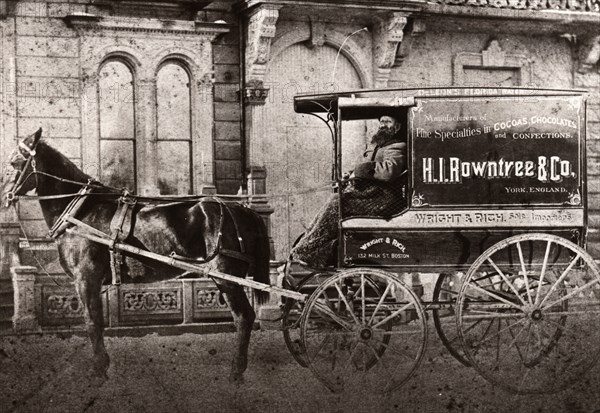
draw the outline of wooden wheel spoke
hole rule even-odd
[[[543,305],[550,293],[546,296],[542,302],[542,306],[541,309],[544,310],[552,307],[565,301],[587,289],[595,284],[600,283],[600,279],[595,279],[578,288],[564,296],[556,300],[549,304]]]
[[[526,289],[528,300],[530,304],[533,304],[533,300],[531,294],[528,277],[522,250],[520,242],[516,243],[517,248],[522,271]]]
[[[512,327],[515,325],[508,325],[504,330],[508,329],[513,339],[509,345],[503,356],[501,358],[497,358],[497,363],[493,366],[492,370],[497,369],[504,360],[508,357],[510,348],[514,346],[517,350],[517,352],[522,361],[522,358],[520,354],[520,350],[516,343],[519,337],[528,326],[523,326],[519,332],[515,336],[512,331]],[[496,350],[499,351],[499,343]]]
[[[406,354],[395,349],[388,344],[376,338],[372,338],[372,340],[377,342],[379,344],[386,348],[386,352],[390,352],[395,354],[401,357],[403,357],[409,360],[414,361],[415,361],[415,359],[407,354]]]
[[[492,321],[490,321],[490,323],[486,328],[482,336],[482,338],[487,337],[487,335],[489,332],[493,324],[496,319],[492,319]],[[477,347],[475,350],[475,356],[479,349],[480,347]]]
[[[534,324],[534,328],[535,334],[538,340],[538,347],[541,349],[545,347],[542,335],[540,331],[540,327],[539,324]]]
[[[522,364],[522,368],[527,368],[527,370],[523,375],[519,383],[519,387],[522,388],[529,374],[531,373],[532,369],[533,368],[528,367],[524,364]]]
[[[538,304],[541,296],[541,289],[545,275],[546,270],[550,251],[552,245],[551,241],[547,241],[547,244],[545,252],[544,259],[540,273],[540,278],[538,282],[537,295],[536,294],[535,304]]]
[[[525,360],[527,360],[530,352],[531,341],[531,337],[532,323],[529,323],[528,326],[527,338],[527,342],[525,350]],[[525,365],[525,362],[522,364]]]
[[[365,343],[366,347],[371,351],[377,360],[379,365],[384,369],[388,377],[392,377],[392,376],[389,371],[389,370],[376,350],[372,347],[370,343]]]
[[[360,325],[361,323],[358,319],[354,313],[353,307],[349,304],[346,298],[337,282],[333,284],[338,292],[338,296],[340,297],[354,321],[357,325]]]
[[[327,333],[325,337],[319,345],[316,352],[313,357],[314,358],[316,358],[325,346],[329,340],[330,339],[330,335],[328,334]]]
[[[476,290],[486,295],[504,303],[509,305],[510,306],[515,308],[521,310],[520,306],[494,293],[478,286],[469,283],[468,285],[467,283],[467,288],[471,288]]]
[[[487,260],[492,266],[498,274],[510,288],[514,293],[516,297],[520,300],[523,305],[526,305],[526,303],[521,296],[509,279],[507,277],[500,269],[492,260],[491,257],[488,257]],[[524,267],[524,262],[523,265]]]
[[[349,368],[352,363],[354,357],[359,347],[360,342],[357,341],[354,347],[350,353],[350,355],[343,369],[345,370]]]
[[[377,304],[367,324],[367,325],[371,325],[376,315],[384,301],[392,285],[391,283],[388,283],[386,288],[380,299]]]
[[[509,332],[514,341],[514,345],[520,358],[522,363],[525,363],[525,360],[521,352],[521,350],[519,346],[516,341],[518,337],[515,337],[514,332],[513,334],[512,328],[509,328]],[[521,331],[521,332],[526,328],[528,328],[528,332],[530,332],[531,328],[531,323],[528,323],[525,327],[524,325]]]
[[[391,314],[376,324],[372,326],[372,328],[376,328],[386,323],[394,318],[410,307],[415,305],[413,304],[415,303],[410,302],[409,303],[405,305],[398,310],[395,311]]]
[[[463,331],[463,335],[469,332],[470,331],[482,322],[486,320],[483,319],[479,319],[476,321],[471,325],[465,329]],[[458,334],[455,339],[452,340],[455,341],[459,337]]]
[[[555,283],[551,287],[549,292],[545,295],[540,304],[541,307],[545,309],[544,304],[546,301],[562,283],[577,261],[581,258],[581,254],[577,253],[576,257],[572,260]],[[598,282],[600,280],[596,280],[592,283]]]
[[[362,294],[361,298],[362,308],[362,323],[364,324],[366,321],[366,316],[365,291],[365,279],[364,274],[361,274],[361,284]]]
[[[346,321],[340,317],[330,308],[324,304],[319,302],[320,301],[315,301],[314,309],[322,314],[327,316],[338,324],[342,327],[349,331],[352,331],[352,324]]]
[[[510,328],[515,326],[515,325],[523,323],[526,319],[524,318],[520,320],[507,327],[500,329],[500,320],[498,321],[499,323],[499,327],[498,331],[494,333],[478,343],[478,346],[488,341],[493,338],[497,337],[504,332]]]

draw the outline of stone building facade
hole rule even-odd
[[[302,232],[326,196],[331,172],[331,141],[319,121],[293,112],[294,94],[364,88],[429,87],[455,85],[575,88],[588,90],[589,251],[600,259],[600,3],[596,0],[242,0],[217,1],[203,0],[60,0],[28,1],[4,0],[0,2],[0,159],[6,160],[17,140],[43,126],[45,138],[91,175],[118,186],[127,186],[144,195],[216,193],[220,194],[267,193],[270,201],[254,205],[270,218],[275,260],[284,260],[294,240]],[[18,213],[2,210],[0,232],[2,243],[2,316],[6,321],[18,309],[23,329],[62,325],[79,320],[79,307],[56,261],[56,251],[45,236],[47,229],[34,202],[21,201]],[[206,284],[165,284],[160,287],[111,289],[106,296],[107,318],[112,326],[154,322],[193,322],[221,317],[226,311],[216,291]],[[348,134],[356,148],[365,142],[365,126],[358,126]],[[13,301],[12,279],[19,280],[23,295],[34,299]]]

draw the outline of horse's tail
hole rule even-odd
[[[254,216],[256,223],[256,241],[254,258],[255,260],[253,275],[255,281],[269,285],[270,283],[270,244],[266,225],[261,216],[253,210],[252,215]],[[259,305],[265,304],[269,299],[269,294],[267,291],[259,290],[255,290],[255,296]]]

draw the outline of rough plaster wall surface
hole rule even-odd
[[[323,93],[330,85],[332,69],[336,54],[336,50],[328,46],[311,49],[302,44],[296,44],[285,50],[273,61],[267,77],[273,85],[269,97],[257,122],[262,122],[266,133],[251,145],[255,146],[253,153],[261,153],[261,161],[267,168],[267,193],[280,195],[272,199],[271,204],[276,210],[271,219],[277,259],[285,259],[290,250],[291,244],[306,228],[319,208],[328,197],[328,187],[331,177],[332,146],[330,134],[324,124],[311,116],[296,114],[293,110],[293,95],[301,92],[310,93],[320,89]],[[350,62],[345,57],[340,56],[336,73],[336,87],[353,89],[360,88],[360,81]],[[318,192],[301,194],[302,190],[319,188]]]

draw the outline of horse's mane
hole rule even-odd
[[[39,142],[36,148],[38,155],[46,159],[41,160],[46,161],[51,165],[52,171],[44,171],[48,173],[70,179],[86,183],[91,177],[85,173],[67,157],[49,144],[46,140],[42,139]]]

